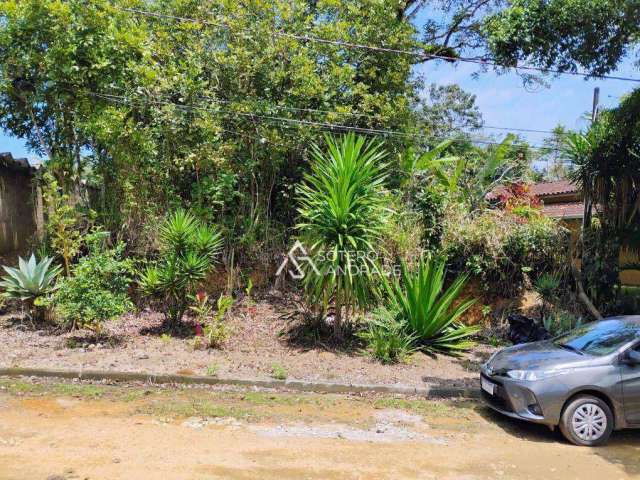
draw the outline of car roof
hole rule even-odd
[[[632,324],[638,326],[640,326],[640,315],[624,315],[620,316],[615,316],[604,318],[599,321],[608,321],[613,320],[620,321],[625,323]]]

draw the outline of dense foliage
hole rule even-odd
[[[59,281],[56,290],[48,302],[53,308],[57,320],[70,328],[86,328],[100,332],[103,322],[118,317],[134,308],[128,294],[129,286],[132,280],[134,268],[131,260],[122,258],[125,246],[122,242],[110,249],[106,244],[109,232],[95,231],[88,235],[85,240],[88,251],[72,268],[71,275]]]
[[[514,65],[525,62],[563,71],[575,71],[578,66],[596,75],[613,71],[636,40],[639,32],[640,3],[635,0],[511,0],[507,8],[489,17],[484,27],[489,39],[489,47],[499,61],[508,65]]]
[[[569,260],[570,237],[569,232],[555,221],[544,217],[527,219],[513,213],[501,210],[490,210],[474,216],[464,211],[452,213],[443,246],[445,252],[453,271],[470,273],[481,280],[481,283],[489,292],[507,297],[514,295],[523,287],[527,278],[536,278],[546,272],[562,272],[568,268]]]
[[[5,280],[6,295],[21,298],[33,309],[37,298],[48,297],[58,317],[69,326],[99,329],[103,322],[133,308],[127,292],[135,259],[146,266],[138,276],[140,290],[165,316],[169,327],[176,327],[189,312],[208,346],[220,346],[230,333],[222,319],[234,300],[222,294],[215,313],[208,294],[200,290],[219,259],[225,264],[227,295],[240,287],[239,274],[256,267],[273,274],[277,259],[298,239],[313,259],[301,284],[307,306],[340,337],[345,320],[365,321],[369,310],[377,309],[360,334],[375,357],[385,362],[399,361],[416,349],[453,352],[466,347],[475,330],[458,324],[471,303],[457,299],[468,275],[475,278],[490,292],[512,297],[524,287],[536,286],[545,300],[542,317],[559,331],[572,323],[554,308],[550,277],[565,287],[570,248],[569,231],[541,215],[538,200],[526,194],[526,183],[540,176],[531,168],[539,153],[513,133],[485,145],[471,136],[483,123],[474,98],[456,85],[432,85],[425,95],[415,65],[443,57],[449,60],[466,53],[513,67],[524,61],[569,72],[579,67],[601,74],[614,68],[638,34],[639,2],[576,0],[453,0],[419,1],[251,0],[240,5],[231,0],[0,0],[0,127],[19,138],[44,159],[41,182],[47,231],[37,250],[56,257],[39,263],[21,261]],[[554,164],[547,177],[570,175],[582,187],[597,218],[586,217],[581,263],[588,292],[599,305],[611,304],[617,292],[619,249],[632,247],[638,233],[640,95],[636,92],[611,111],[605,111],[585,136],[556,129],[541,157]],[[319,144],[322,131],[356,131],[364,135],[328,136]],[[90,232],[96,224],[110,231],[110,239]],[[566,136],[570,141],[568,152],[553,154]],[[66,275],[53,288],[58,271],[60,262]],[[375,308],[388,299],[393,306],[383,310]],[[440,261],[423,261],[425,250]]]
[[[640,247],[640,213],[638,207],[640,203],[640,99],[640,90],[635,90],[616,108],[601,112],[598,122],[594,123],[586,134],[576,134],[568,138],[567,151],[575,167],[570,176],[581,188],[587,200],[582,258],[583,264],[583,275],[588,292],[595,303],[605,311],[616,311],[616,291],[618,291],[621,249],[626,246],[637,251]]]

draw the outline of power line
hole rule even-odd
[[[293,107],[268,103],[267,107],[271,109],[298,112],[328,114],[364,118],[374,120],[379,119],[374,115],[357,112],[340,111],[311,108]],[[485,129],[500,130],[514,132],[539,133],[564,136],[570,134],[570,132],[556,132],[552,130],[534,129],[502,126],[484,125],[480,125],[473,130]],[[235,101],[200,95],[202,96],[197,96],[198,99],[210,101],[224,104],[233,105]],[[267,99],[255,97],[258,102],[268,102]],[[474,133],[465,130],[461,130],[462,133],[469,134]],[[122,88],[112,87],[122,91]]]
[[[382,53],[390,53],[411,56],[426,59],[444,60],[450,62],[463,62],[514,70],[536,71],[546,74],[568,75],[589,78],[624,81],[640,83],[640,79],[631,77],[608,75],[600,75],[577,71],[565,71],[528,65],[515,66],[511,65],[504,65],[492,60],[468,57],[457,57],[426,53],[421,51],[378,46],[329,39],[307,35],[296,34],[279,31],[272,31],[271,36],[283,37],[295,39],[300,41],[313,42],[353,49],[359,49]],[[171,15],[130,8],[113,7],[118,10],[143,16],[152,17],[187,23],[205,24],[222,28],[232,31],[231,27],[227,24],[189,17]]]
[[[384,129],[351,126],[326,122],[321,122],[266,115],[253,112],[246,112],[223,110],[217,110],[215,112],[224,116],[234,115],[246,117],[253,119],[260,119],[278,123],[282,126],[289,127],[298,126],[304,126],[333,131],[349,131],[357,133],[377,135],[390,135],[403,137],[418,138],[430,141],[439,141],[465,142],[487,145],[500,145],[500,142],[496,142],[470,138],[438,138],[432,137],[422,134],[396,131]],[[156,100],[144,97],[144,102],[157,105],[169,105],[188,110],[198,110],[211,111],[210,107],[198,105],[184,104],[162,100]],[[126,96],[109,94],[94,92],[86,92],[88,95],[99,98],[124,104],[126,104],[131,100]],[[530,148],[545,151],[550,151],[555,149],[542,146],[533,145],[529,145]]]

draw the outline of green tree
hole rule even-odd
[[[612,72],[637,41],[640,30],[640,2],[635,0],[512,0],[505,9],[495,12],[486,19],[483,29],[487,36],[488,46],[498,62],[515,66],[523,62],[564,71],[575,71],[580,68],[597,75]]]
[[[420,108],[417,122],[419,127],[429,134],[437,138],[449,137],[456,133],[466,134],[470,131],[479,129],[482,125],[482,116],[476,104],[476,99],[475,95],[467,93],[458,84],[442,85],[430,84],[427,95],[420,103]]]
[[[583,274],[589,294],[599,307],[606,311],[614,308],[616,287],[619,282],[619,261],[621,248],[626,241],[637,237],[640,223],[640,161],[639,154],[640,136],[640,90],[635,90],[615,108],[602,111],[598,119],[585,135],[576,134],[568,138],[568,151],[575,168],[570,177],[581,187],[585,200],[585,212],[583,224]],[[597,218],[592,221],[592,212],[597,213]]]

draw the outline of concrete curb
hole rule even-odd
[[[412,395],[435,399],[468,398],[479,398],[479,391],[473,388],[429,386],[425,388],[395,385],[341,384],[337,383],[311,382],[292,380],[231,379],[206,376],[200,376],[165,374],[154,374],[138,372],[128,372],[85,370],[68,370],[33,368],[0,368],[0,376],[9,377],[33,377],[75,379],[82,380],[107,380],[117,382],[141,382],[153,384],[225,385],[281,389],[321,393],[379,393]]]

